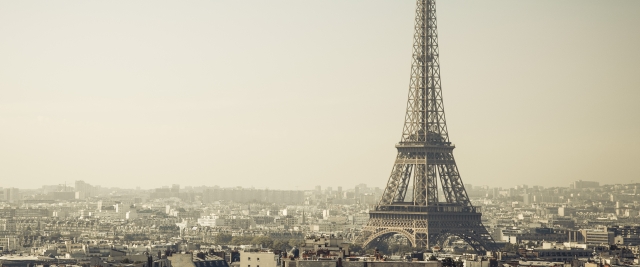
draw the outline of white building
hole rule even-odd
[[[240,267],[278,267],[278,255],[276,255],[272,252],[268,251],[260,251],[254,252],[248,251],[244,251],[240,253]]]
[[[218,226],[222,226],[226,225],[226,223],[224,219],[218,218],[220,217],[213,215],[215,216],[202,216],[204,217],[198,219],[197,222],[199,225],[204,226],[214,227]]]

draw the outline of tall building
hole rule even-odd
[[[171,193],[175,194],[179,194],[180,190],[180,185],[178,184],[173,184],[170,191],[171,191]]]
[[[3,191],[3,199],[5,202],[12,203],[16,203],[20,202],[21,198],[21,196],[18,188],[4,188]]]
[[[87,183],[82,180],[76,180],[75,183],[76,198],[79,199],[92,196],[94,193],[94,187],[91,185]]]
[[[593,188],[599,187],[599,182],[588,181],[584,181],[580,180],[573,182],[570,186],[570,188],[574,189]]]

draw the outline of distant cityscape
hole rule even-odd
[[[361,184],[352,188],[316,186],[314,190],[284,190],[208,187],[182,187],[176,184],[149,190],[106,188],[76,180],[73,185],[45,185],[38,189],[1,188],[0,193],[0,250],[4,255],[0,258],[6,266],[30,261],[43,264],[52,261],[70,264],[88,264],[92,261],[101,261],[90,265],[111,266],[126,263],[154,261],[154,266],[171,266],[171,260],[188,255],[191,262],[217,261],[221,264],[251,267],[246,257],[258,258],[265,253],[276,256],[263,257],[260,266],[278,266],[286,253],[298,253],[299,260],[319,257],[318,251],[342,257],[385,257],[403,259],[415,249],[400,235],[371,247],[362,247],[358,240],[362,227],[367,224],[370,209],[382,197],[382,189]],[[510,188],[465,185],[473,205],[482,207],[484,224],[502,250],[491,255],[491,259],[506,262],[523,258],[553,262],[590,261],[637,264],[640,251],[640,183],[605,185],[590,181],[576,181],[565,187],[518,186]],[[453,238],[447,245],[427,251],[427,256],[450,257],[471,266],[484,263],[463,240]]]
[[[416,0],[410,81],[401,139],[394,146],[398,150],[385,187],[372,187],[366,184],[344,187],[333,181],[308,178],[303,185],[314,189],[284,190],[281,186],[278,189],[257,189],[247,187],[260,182],[275,184],[273,175],[262,175],[266,180],[249,180],[238,187],[185,186],[178,183],[151,189],[107,187],[76,179],[72,184],[34,185],[37,189],[0,187],[0,267],[612,267],[612,266],[640,266],[640,183],[604,184],[579,180],[566,186],[545,187],[523,184],[507,188],[464,183],[453,152],[456,147],[449,136],[440,77],[440,46],[439,43],[435,0]],[[387,30],[354,28],[344,35],[327,35],[343,25],[344,20],[322,31],[317,25],[333,20],[338,6],[326,9],[332,11],[322,15],[301,13],[270,26],[251,9],[268,14],[268,21],[291,12],[281,9],[291,3],[275,3],[280,13],[264,12],[259,5],[244,3],[248,17],[229,16],[214,22],[198,18],[195,13],[203,13],[203,18],[215,17],[213,9],[230,10],[228,6],[182,10],[181,4],[164,7],[172,12],[167,12],[155,5],[141,4],[145,10],[163,15],[152,20],[142,16],[131,5],[91,7],[101,13],[111,12],[104,18],[84,8],[72,7],[84,22],[75,22],[61,14],[62,7],[45,6],[46,13],[29,8],[26,22],[12,21],[10,26],[29,24],[17,32],[20,42],[6,46],[12,54],[34,43],[47,44],[23,55],[44,62],[43,67],[16,56],[8,66],[27,66],[16,82],[8,82],[16,91],[38,87],[24,81],[41,80],[46,89],[37,102],[21,95],[10,101],[8,106],[18,104],[8,121],[17,121],[17,130],[7,140],[25,133],[44,132],[43,139],[38,135],[28,136],[20,144],[30,144],[26,148],[16,145],[9,153],[28,151],[22,162],[29,162],[29,166],[49,165],[81,166],[87,170],[97,166],[135,166],[149,176],[164,172],[164,168],[150,171],[120,154],[144,158],[153,153],[165,153],[169,163],[173,159],[189,162],[202,159],[199,173],[210,173],[218,177],[229,174],[209,167],[211,164],[227,165],[225,158],[205,157],[193,150],[228,152],[223,146],[203,146],[198,140],[187,142],[198,131],[204,139],[225,142],[230,135],[282,146],[278,142],[257,140],[254,135],[304,136],[307,143],[307,133],[262,127],[274,123],[264,119],[275,115],[255,116],[258,112],[246,108],[261,103],[260,113],[286,102],[297,102],[295,108],[282,106],[277,114],[285,122],[303,128],[297,121],[310,121],[320,128],[348,126],[333,120],[344,113],[331,113],[327,120],[332,123],[319,123],[309,115],[323,113],[335,107],[326,104],[336,99],[352,110],[368,110],[379,108],[378,101],[365,109],[351,104],[347,98],[341,99],[342,91],[308,103],[315,95],[284,96],[294,90],[315,92],[315,76],[346,88],[354,85],[340,80],[335,74],[313,76],[277,68],[273,73],[265,72],[273,81],[259,75],[267,68],[291,64],[295,69],[309,68],[301,62],[329,69],[340,66],[335,72],[350,73],[352,70],[341,62],[332,62],[329,66],[306,56],[319,50],[308,45],[314,43],[339,56],[338,48],[361,34],[375,39],[366,39],[367,44],[394,37],[384,31],[397,31],[389,26]],[[580,26],[586,29],[585,40],[595,40],[594,37],[606,40],[594,42],[600,45],[616,37],[584,22],[602,24],[607,19],[594,20],[593,13],[587,13],[583,21],[577,21],[572,15],[562,19],[569,21],[570,34],[563,33],[547,45],[536,33],[502,18],[494,26],[490,21],[473,21],[478,27],[463,26],[478,36],[466,34],[474,54],[492,55],[481,61],[486,66],[520,54],[564,54],[551,49],[557,43],[573,43],[564,39],[567,35],[580,35]],[[522,114],[548,106],[521,92],[500,95],[481,91],[494,87],[507,77],[517,80],[519,90],[556,92],[558,87],[584,92],[585,87],[568,78],[546,77],[558,86],[547,88],[531,83],[521,74],[531,69],[502,64],[495,76],[457,76],[457,80],[468,79],[479,94],[475,95],[459,90],[458,93],[492,106],[496,99],[509,105],[501,106],[500,112],[511,112],[512,107],[533,103]],[[472,39],[493,37],[490,28],[507,24],[507,37],[517,40],[512,33],[520,31],[536,36],[535,42],[509,43],[512,48],[505,56],[495,57],[494,51],[483,49]],[[59,127],[49,127],[48,119],[38,113],[38,128],[28,128],[31,123],[24,111],[37,106],[61,106],[65,113],[87,113],[73,129],[73,122]],[[66,101],[52,104],[42,100],[79,79],[78,90],[94,91],[93,83],[100,83],[98,90],[111,90],[114,84],[101,85],[103,80],[116,81],[123,95],[60,93]],[[368,77],[375,77],[367,65],[387,66],[385,57],[377,58],[379,48],[363,48],[353,42],[338,61],[345,61],[351,54],[369,54],[374,60],[353,60]],[[573,102],[575,92],[567,91],[570,98],[556,98],[554,103],[563,103],[554,113],[598,109],[598,116],[606,115],[599,111],[611,109],[587,98],[580,99],[584,106],[563,104]],[[619,80],[601,69],[628,69],[627,67],[611,67],[611,63],[589,57],[595,54],[591,50],[571,49],[583,57],[608,68],[599,68],[598,76],[607,77],[606,88],[622,86],[608,80]],[[575,66],[539,59],[546,64],[536,67],[534,63],[518,56],[530,68],[563,76]],[[232,35],[224,35],[225,27],[204,31],[175,23],[186,19],[210,29],[211,25],[248,23],[242,31],[228,30]],[[64,21],[66,26],[51,26],[44,38],[27,41],[22,35],[37,35],[35,29],[54,20]],[[272,30],[286,24],[301,24],[298,30],[289,30],[287,34],[300,35],[304,42],[290,40]],[[553,19],[542,12],[558,8],[548,4],[538,10],[542,14],[526,24],[535,27]],[[224,51],[214,56],[195,54],[193,61],[183,50],[199,50],[194,44],[205,43],[204,50]],[[139,140],[153,136],[160,129],[176,128],[173,134],[152,138],[152,142],[138,146]],[[203,69],[195,61],[221,61],[220,69]],[[577,125],[590,125],[597,117],[582,121],[572,115],[561,119]],[[608,143],[595,150],[600,156],[621,148]],[[81,64],[72,60],[60,47],[69,46],[76,50]],[[386,29],[390,17],[380,18],[371,15],[368,2],[358,15],[366,14],[378,21],[384,21]],[[369,79],[361,85],[367,94],[376,94],[369,87],[372,82],[387,86],[382,80]],[[514,115],[508,121],[515,119],[537,127],[535,117]],[[299,152],[291,157],[316,164],[326,157],[310,158]],[[69,24],[82,24],[81,30],[66,35],[57,28],[67,28]],[[249,57],[219,56],[228,53],[232,45]],[[193,100],[207,94],[211,99],[198,99],[199,106],[215,106],[215,109],[192,108]],[[358,124],[373,124],[354,116],[345,121],[356,128]],[[154,46],[179,40],[178,51]],[[60,161],[52,159],[68,147],[73,155]],[[30,159],[41,151],[56,151],[39,161]],[[105,98],[134,100],[114,107]],[[118,163],[106,163],[89,155],[103,154]],[[613,12],[615,19],[631,24],[620,14],[619,2]],[[136,21],[144,22],[143,29],[123,19],[131,14]],[[165,75],[174,77],[175,82],[159,79],[164,68],[172,71]],[[45,74],[32,73],[35,68],[64,70]],[[517,132],[504,132],[505,136],[517,136],[516,141],[525,142],[526,138]],[[76,163],[77,157],[90,157],[95,164]],[[188,120],[196,113],[211,113],[202,120]],[[269,58],[259,58],[262,53],[254,48],[268,47]],[[169,126],[172,122],[159,117],[173,117],[185,125]],[[237,80],[255,80],[261,85],[237,84]],[[557,136],[577,136],[585,130],[575,130]],[[358,24],[371,24],[346,13],[348,20],[359,21]],[[159,104],[136,107],[148,98]],[[201,81],[183,73],[203,73]],[[521,45],[532,43],[542,50],[534,51]],[[73,65],[95,70],[77,73]],[[58,109],[49,107],[38,111],[46,115]],[[239,100],[224,91],[241,91]],[[43,57],[46,53],[63,56],[56,60]],[[149,93],[130,92],[133,88],[144,87]],[[207,37],[206,43],[183,33]],[[185,88],[194,87],[201,93],[181,92]],[[289,47],[286,54],[278,53],[275,47]],[[264,43],[266,39],[278,39],[277,46]],[[244,146],[255,150],[274,150],[268,147]],[[241,124],[220,124],[221,120],[240,121]],[[82,103],[79,107],[67,107],[67,101]],[[275,159],[264,164],[281,168]],[[253,94],[247,88],[259,87],[261,93]],[[236,36],[250,36],[248,45]],[[285,146],[295,147],[296,139],[290,139]],[[507,69],[517,69],[517,75],[502,72]],[[106,21],[104,27],[87,21]],[[87,108],[97,102],[101,107],[94,110]],[[540,113],[539,116],[556,117],[558,114]],[[75,142],[78,136],[88,136],[83,142]],[[150,158],[153,168],[162,164]],[[109,73],[109,64],[120,71]],[[286,55],[296,61],[280,61]],[[129,50],[149,57],[124,53]],[[78,172],[73,177],[92,177]],[[538,93],[552,99],[556,94]],[[219,77],[231,76],[228,84]],[[318,16],[318,22],[308,21],[308,18]],[[45,17],[47,21],[37,22],[36,17]],[[292,87],[278,92],[275,87]],[[180,146],[167,140],[179,139]],[[187,165],[176,166],[177,170],[185,170]],[[132,116],[149,112],[157,115]],[[531,157],[546,158],[547,154],[540,154]],[[469,121],[481,119],[484,115],[470,118]],[[111,28],[112,24],[122,24],[121,28]],[[227,167],[231,174],[239,168]],[[128,33],[122,27],[137,29]],[[465,101],[458,102],[458,108],[464,107]],[[612,51],[601,47],[593,51]],[[493,143],[477,137],[478,142]],[[123,54],[120,61],[113,53]],[[172,56],[180,60],[170,64]],[[475,84],[484,83],[484,87],[475,88]],[[318,40],[302,34],[303,30]],[[115,110],[121,110],[121,115],[113,115]],[[139,120],[153,123],[139,125]],[[188,182],[202,182],[195,177]],[[591,90],[600,93],[602,86]],[[25,94],[39,95],[38,90]],[[107,119],[92,121],[95,116]],[[475,111],[468,107],[465,115]],[[148,147],[164,148],[151,151]],[[131,77],[141,77],[140,83]],[[132,118],[135,124],[122,118]],[[243,67],[235,68],[232,61]],[[246,174],[233,175],[252,178]],[[204,120],[208,127],[200,127]],[[621,106],[625,104],[607,100]]]

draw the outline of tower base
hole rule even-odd
[[[375,240],[398,234],[405,236],[411,243],[413,247],[429,249],[437,245],[441,246],[450,237],[455,236],[464,240],[478,253],[497,250],[495,243],[480,220],[482,215],[479,207],[463,206],[443,203],[427,206],[416,206],[411,203],[395,203],[391,205],[384,205],[376,206],[375,210],[369,212],[370,218],[367,225],[363,228],[363,232],[370,235],[365,237],[363,246],[365,247]]]

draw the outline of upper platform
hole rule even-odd
[[[450,153],[456,146],[450,142],[444,142],[432,144],[427,143],[423,142],[400,142],[395,145],[399,152],[431,152]]]
[[[459,204],[440,203],[433,205],[423,206],[417,205],[413,205],[413,203],[408,202],[404,203],[396,203],[389,205],[379,205],[375,206],[375,212],[394,213],[481,213],[481,207],[467,206],[457,205]]]

